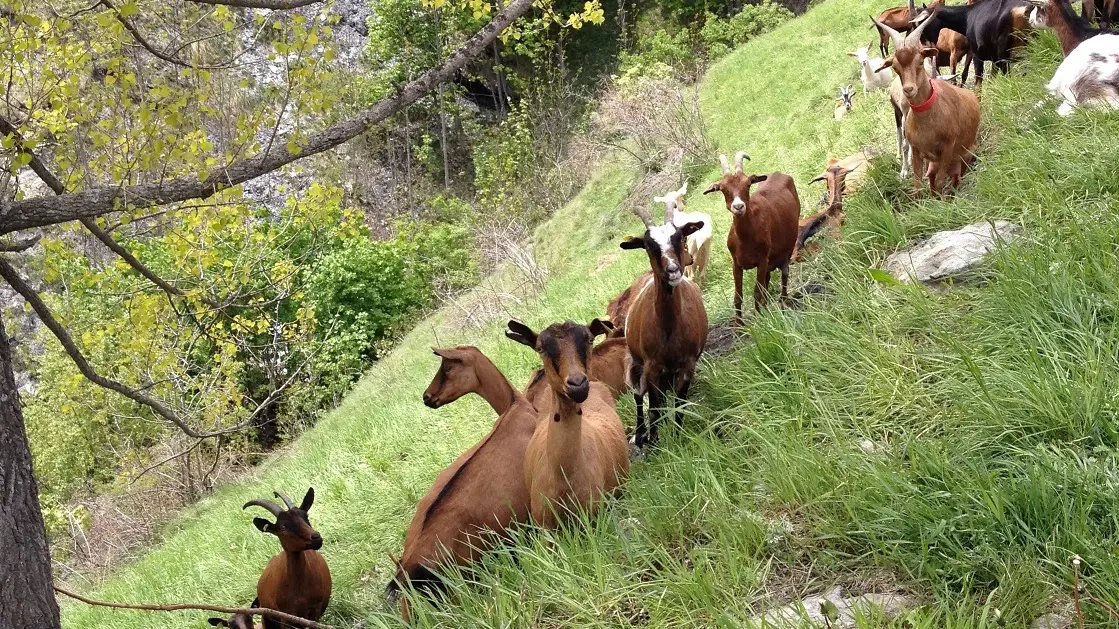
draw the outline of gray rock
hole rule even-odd
[[[1054,613],[1049,613],[1038,618],[1030,625],[1031,629],[1067,629],[1073,626],[1073,620],[1069,615]]]
[[[887,258],[884,269],[900,281],[936,282],[947,279],[959,279],[981,262],[999,243],[1012,241],[1021,229],[1018,225],[1002,220],[998,220],[993,223],[976,223],[954,230],[937,233],[913,249],[896,253]]]
[[[814,627],[826,627],[824,607],[828,602],[832,605],[837,616],[829,625],[834,629],[853,629],[857,627],[856,616],[865,617],[872,614],[878,614],[885,619],[895,618],[914,606],[916,602],[910,597],[899,594],[866,594],[854,597],[844,597],[840,587],[836,587],[822,594],[811,596],[797,602],[752,618],[747,622],[747,626],[758,629],[768,629]]]

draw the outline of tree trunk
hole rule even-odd
[[[44,524],[38,500],[38,488],[33,473],[31,456],[25,430],[19,393],[16,387],[8,338],[0,320],[0,629],[60,629],[59,611],[52,589],[51,563]]]

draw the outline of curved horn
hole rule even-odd
[[[738,151],[735,156],[735,168],[738,173],[743,173],[743,159],[750,160],[750,156],[743,151]]]
[[[719,158],[722,169],[723,175],[730,175],[731,173],[730,167],[726,157],[724,154],[720,154]]]
[[[274,516],[279,516],[284,510],[276,504],[270,501],[262,499],[255,499],[246,503],[242,508],[246,509],[251,506],[257,506],[263,508],[268,511]]]
[[[930,10],[924,20],[913,30],[909,34],[905,36],[903,44],[912,45],[920,45],[921,39],[921,35],[926,27],[933,21],[933,19],[939,11],[939,5]]]
[[[647,229],[656,226],[650,214],[647,209],[634,205],[630,209],[633,213],[640,218]]]
[[[285,504],[288,510],[295,508],[294,504],[288,496],[279,491],[275,491],[274,494],[276,497],[281,499]]]
[[[665,203],[665,224],[672,224],[674,217],[677,204],[676,200],[674,196],[669,196]]]
[[[872,20],[879,29],[889,35],[895,47],[896,48],[904,45],[905,37],[900,33],[889,26],[882,23],[875,17],[871,16]]]

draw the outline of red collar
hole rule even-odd
[[[914,104],[910,101],[911,108],[913,111],[922,112],[929,110],[938,100],[938,90],[934,80],[930,79],[929,83],[930,85],[931,93],[927,100],[919,104]]]

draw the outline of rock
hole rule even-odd
[[[888,257],[884,266],[885,270],[900,281],[935,282],[951,278],[960,278],[982,261],[989,252],[1000,242],[1008,242],[1014,239],[1021,228],[1017,225],[1003,220],[996,220],[993,225],[989,223],[975,223],[956,230],[939,232],[913,249],[896,253]]]
[[[876,449],[874,442],[868,439],[864,439],[859,442],[859,447],[862,452],[869,455],[875,453]]]
[[[1038,618],[1030,625],[1031,629],[1069,629],[1073,624],[1073,619],[1066,614],[1051,613],[1042,616]]]
[[[635,537],[636,533],[641,527],[641,523],[637,518],[629,517],[619,521],[618,528],[620,537],[627,540],[633,539]]]
[[[847,598],[842,596],[842,588],[836,587],[823,594],[811,596],[797,602],[752,618],[747,622],[747,626],[757,629],[775,629],[779,628],[796,629],[808,626],[825,627],[825,614],[831,615],[830,624],[831,629],[853,629],[857,627],[856,615],[865,617],[871,614],[877,614],[887,620],[897,617],[914,606],[915,602],[911,597],[899,594],[868,594]]]

